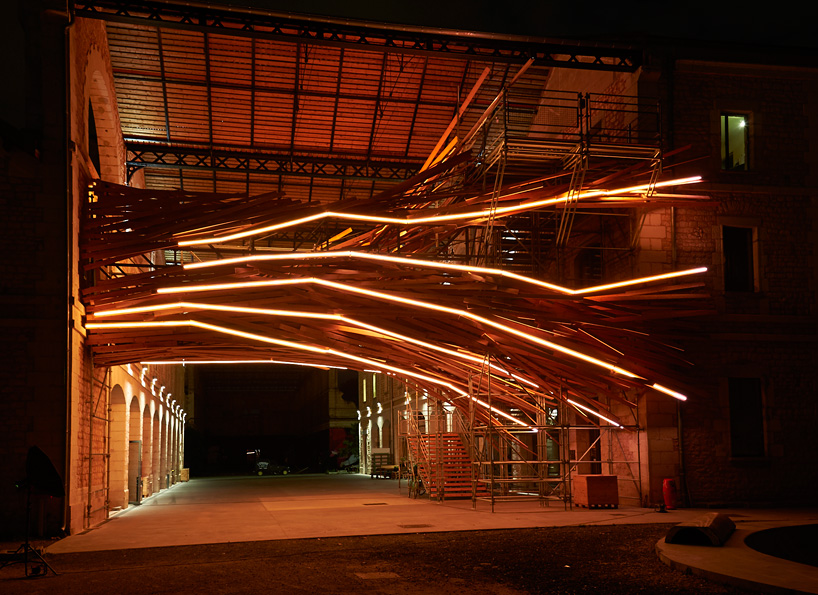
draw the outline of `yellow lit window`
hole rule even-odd
[[[722,169],[732,171],[746,171],[748,167],[748,157],[749,119],[747,115],[737,114],[722,114],[720,119],[721,135],[721,151]]]

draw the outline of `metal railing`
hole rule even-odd
[[[545,158],[564,159],[580,145],[589,155],[643,159],[654,158],[661,142],[660,113],[658,102],[634,96],[596,93],[582,93],[554,90],[545,90],[537,96],[511,88],[504,90],[494,112],[476,124],[462,143],[465,148],[472,149],[484,167],[491,167],[499,160],[504,151],[510,161],[541,161]]]

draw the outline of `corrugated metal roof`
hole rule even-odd
[[[210,32],[108,22],[107,28],[122,129],[128,147],[175,151],[174,157],[146,162],[145,179],[148,188],[257,193],[281,189],[290,197],[323,202],[371,195],[410,175],[422,165],[485,66],[491,71],[460,126],[467,131],[517,67],[444,55],[414,54],[225,35]],[[520,84],[536,95],[543,89],[549,71],[548,67],[531,67]],[[294,165],[285,172],[279,171],[282,160],[299,164],[308,159],[346,168],[332,170]],[[249,155],[276,159],[278,169],[242,161]],[[202,159],[215,151],[224,157],[216,164]],[[392,170],[380,170],[380,163],[397,165]],[[374,163],[375,169],[354,168]]]

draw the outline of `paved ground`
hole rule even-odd
[[[71,536],[51,546],[49,553],[58,553],[229,542],[364,535],[577,525],[582,524],[665,523],[690,520],[700,515],[702,511],[682,510],[664,514],[641,508],[566,511],[562,503],[555,502],[547,508],[531,502],[497,503],[493,514],[488,502],[479,502],[476,511],[470,501],[431,502],[427,499],[408,499],[405,481],[400,487],[396,480],[372,479],[364,475],[315,475],[229,477],[200,479],[175,486],[118,515],[107,523],[80,535]]]
[[[493,514],[487,502],[473,510],[470,502],[433,503],[426,500],[410,500],[395,480],[373,480],[359,475],[210,478],[177,485],[121,513],[99,527],[52,544],[46,556],[61,576],[22,580],[22,566],[14,565],[0,571],[0,590],[4,593],[67,592],[107,593],[203,591],[226,593],[283,592],[345,593],[360,590],[382,593],[584,593],[742,593],[742,587],[729,589],[660,564],[653,548],[672,524],[697,518],[704,510],[679,510],[664,514],[640,508],[565,511],[560,504],[544,508],[534,503],[498,504]],[[816,523],[818,511],[738,511],[727,511],[740,528],[725,548],[668,545],[662,554],[679,568],[700,571],[706,576],[740,574],[749,568],[770,585],[798,579],[794,589],[818,594],[818,569],[744,550],[742,535],[760,526]]]
[[[303,539],[138,549],[54,555],[48,558],[60,575],[24,580],[18,568],[15,580],[0,573],[0,591],[5,595],[76,593],[92,595],[159,593],[232,593],[341,594],[362,592],[401,595],[456,595],[461,593],[503,595],[530,593],[547,594],[601,593],[605,595],[661,594],[734,595],[747,593],[672,570],[659,561],[652,548],[669,525],[624,525],[597,527],[571,527]]]

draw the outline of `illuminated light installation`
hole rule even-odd
[[[268,233],[327,218],[335,218],[350,221],[399,225],[421,225],[469,220],[478,220],[519,213],[528,210],[536,209],[584,199],[620,194],[642,192],[658,187],[675,186],[700,182],[700,176],[658,182],[654,185],[646,184],[607,191],[603,190],[592,190],[580,192],[569,197],[568,195],[502,207],[494,207],[477,211],[426,217],[402,218],[355,214],[331,211],[322,212],[278,224],[223,236],[178,241],[180,247],[217,244]],[[500,199],[508,198],[512,193],[500,195]]]
[[[94,314],[94,318],[103,318],[149,312],[153,313],[177,309],[196,310],[209,310],[242,313],[251,313],[269,316],[287,316],[331,320],[343,322],[403,341],[424,347],[454,357],[482,365],[485,359],[470,353],[450,349],[377,326],[365,323],[341,314],[328,314],[299,311],[253,308],[191,302],[177,302],[173,303],[122,309],[101,311]],[[208,360],[207,363],[278,363],[319,367],[347,369],[335,366],[318,366],[314,364],[300,364],[296,362],[278,362],[271,360]],[[512,373],[496,364],[488,363],[491,369],[535,388],[539,388],[536,383]],[[186,363],[174,360],[172,361],[145,361],[144,364],[171,364]],[[189,361],[188,363],[205,363],[200,361]]]
[[[331,281],[311,277],[302,279],[291,279],[230,283],[206,285],[177,286],[157,289],[159,294],[166,294],[192,292],[218,291],[228,289],[233,289],[282,286],[301,284],[317,284],[343,291],[365,295],[378,299],[397,302],[421,308],[434,310],[468,318],[477,322],[497,329],[569,356],[608,370],[612,373],[619,374],[632,378],[641,378],[640,376],[617,366],[547,340],[532,335],[467,311],[422,301],[351,286]]]
[[[651,387],[658,391],[662,392],[675,398],[681,401],[687,401],[687,396],[678,392],[672,390],[657,383],[654,383]]]
[[[463,404],[450,399],[451,395],[465,396],[488,410],[488,404],[471,397],[462,390],[464,378],[479,366],[480,374],[484,379],[486,372],[490,381],[500,375],[496,405],[532,412],[536,409],[536,404],[525,399],[530,394],[522,385],[540,390],[546,398],[565,401],[565,395],[570,394],[584,402],[583,394],[594,394],[594,407],[600,406],[597,400],[600,393],[619,400],[622,387],[644,387],[659,391],[678,399],[685,399],[684,395],[653,382],[649,368],[662,362],[677,363],[682,360],[665,344],[661,358],[644,359],[639,353],[647,353],[646,347],[663,344],[629,327],[630,321],[638,320],[641,312],[656,313],[657,306],[665,306],[674,297],[700,297],[687,291],[693,284],[663,287],[658,291],[640,291],[611,295],[611,290],[649,282],[677,278],[702,272],[701,268],[580,289],[571,289],[499,269],[409,258],[395,255],[396,250],[415,255],[428,253],[430,238],[437,237],[436,225],[440,226],[441,234],[458,233],[467,227],[474,228],[489,220],[540,208],[560,205],[568,202],[568,194],[545,197],[543,183],[533,180],[500,190],[499,195],[490,196],[482,190],[476,194],[468,194],[472,191],[452,193],[438,182],[415,181],[409,190],[400,186],[391,194],[387,191],[370,202],[369,214],[359,205],[357,213],[316,212],[311,205],[290,200],[283,202],[284,210],[280,211],[274,201],[253,204],[257,214],[254,225],[277,221],[281,223],[250,229],[244,221],[234,218],[230,211],[237,204],[235,197],[206,196],[207,212],[213,214],[214,219],[205,221],[196,202],[191,200],[190,207],[177,218],[179,203],[175,200],[166,203],[173,213],[172,221],[166,216],[157,218],[154,205],[164,200],[153,195],[143,197],[138,191],[132,191],[132,196],[144,206],[129,210],[127,224],[112,206],[122,203],[115,198],[112,204],[99,203],[100,211],[95,216],[92,231],[81,248],[91,261],[90,266],[106,266],[114,262],[123,263],[137,253],[136,248],[150,248],[138,253],[179,246],[202,246],[201,262],[180,267],[158,268],[155,275],[129,278],[132,272],[127,268],[121,271],[124,282],[120,282],[116,274],[88,292],[87,297],[92,346],[103,346],[99,351],[100,360],[116,364],[123,361],[121,354],[137,345],[139,362],[196,363],[207,361],[270,363],[277,360],[265,358],[256,360],[255,355],[269,350],[254,344],[256,340],[287,350],[297,350],[303,354],[303,361],[286,362],[305,366],[327,367],[322,360],[326,358],[345,358],[356,363],[352,369],[369,369],[377,366],[382,372],[421,381],[431,390],[433,384],[443,390],[434,396],[462,408]],[[207,246],[260,235],[297,226],[310,227],[329,216],[342,220],[368,222],[374,224],[368,231],[351,234],[352,227],[328,234],[330,240],[321,240],[323,247],[338,241],[340,250],[320,252],[213,259],[214,253]],[[196,308],[208,311],[207,321],[163,321],[185,324],[208,332],[189,331],[185,333],[185,340],[178,340],[166,332],[156,339],[141,331],[128,332],[128,327],[122,327],[122,332],[96,333],[92,325],[103,318],[124,315],[151,321],[153,315],[188,318],[188,314],[177,310],[192,307],[190,301],[173,304],[157,304],[156,294],[166,293],[169,289],[161,289],[171,278],[191,285],[174,288],[180,292],[206,290],[209,284],[213,291],[234,288],[240,290],[229,296],[230,302],[246,301],[242,303],[195,304]],[[271,306],[285,306],[280,309],[252,307],[266,304],[268,299],[263,292],[245,292],[240,289],[262,286],[256,280],[272,273],[253,270],[252,262],[281,262],[286,274],[303,274],[304,279],[277,279],[268,286],[301,288],[303,283],[318,284],[346,294],[332,300],[338,304],[336,311],[321,312],[327,301],[315,298],[319,312],[305,312],[287,308],[293,301],[290,296],[305,296],[312,300],[313,289],[278,292],[269,300]],[[658,188],[699,182],[699,177],[664,181],[657,184],[607,183],[623,187],[607,190],[584,190],[571,194],[571,200],[585,201],[585,205],[627,207],[654,202],[658,204],[664,199],[701,199],[706,197],[689,195],[661,194],[654,191]],[[377,306],[367,311],[367,298],[404,304],[410,308],[423,308],[469,320],[471,324],[441,324],[445,329],[428,342],[430,327],[434,326],[435,316],[430,314],[425,325],[412,326],[411,321],[414,315],[402,309]],[[234,318],[241,321],[240,327],[252,331],[266,324],[262,316],[292,317],[293,321],[271,322],[282,334],[280,338],[258,333],[240,331],[222,323]],[[483,303],[481,283],[487,283],[488,288],[499,287],[498,277],[546,290],[541,292],[508,283]],[[393,263],[395,267],[341,267],[335,263],[342,258]],[[431,280],[436,273],[424,275],[425,271],[452,270],[438,286],[440,293],[429,302],[426,297],[439,290],[433,286],[439,281],[424,282],[426,276]],[[231,335],[250,340],[244,344],[234,341],[212,341],[210,331],[223,332],[217,329],[228,329]],[[557,395],[538,386],[566,380],[570,391]],[[324,261],[331,266],[334,282],[324,277],[324,271],[306,272],[312,261],[318,269]],[[402,276],[394,270],[404,266],[421,268],[407,273],[406,280],[421,280],[417,287],[411,282],[401,287]],[[327,331],[332,349],[316,346],[314,338],[300,344],[303,337],[319,337]],[[421,346],[422,359],[419,363],[412,361],[412,350],[401,344]],[[349,317],[346,308],[361,308],[367,322]],[[637,341],[632,352],[618,344],[616,340],[632,337]],[[517,425],[525,425],[505,412],[492,408],[492,413],[510,420]],[[212,267],[251,264],[247,269],[224,271]],[[365,349],[360,355],[375,354],[376,360],[354,359],[357,348]],[[630,170],[622,173],[620,179],[637,179],[642,173]],[[338,276],[355,275],[350,284],[338,283]],[[615,365],[613,361],[634,363],[630,371]],[[380,359],[382,353],[399,366],[386,366]],[[130,191],[112,187],[111,198]],[[232,245],[227,250],[249,250],[247,245]],[[489,308],[479,317],[472,308],[483,308],[484,304]],[[387,330],[381,320],[385,317],[390,321],[385,326],[397,325],[393,330]],[[355,247],[379,251],[375,253],[353,251]],[[121,234],[126,227],[142,234]],[[213,301],[223,296],[208,296],[203,301]],[[578,367],[579,360],[588,363],[592,367]],[[485,358],[476,354],[484,351],[492,355]],[[600,417],[617,427],[622,426],[604,417]],[[290,355],[281,359],[298,359],[302,357]],[[540,318],[536,313],[539,308],[546,317]],[[480,279],[482,275],[496,277],[488,280]],[[390,276],[399,283],[390,285]],[[554,315],[549,310],[550,304],[554,305]],[[356,204],[366,205],[366,198]],[[648,301],[655,298],[662,300],[654,303]],[[415,189],[424,189],[423,193],[415,193]],[[118,310],[119,303],[128,307]],[[496,206],[496,200],[502,200],[501,206]],[[268,249],[279,249],[271,243]],[[582,315],[572,319],[573,312]],[[436,357],[432,351],[447,357]],[[493,207],[487,208],[490,197]],[[297,328],[307,331],[301,335]],[[390,243],[397,240],[397,248]],[[563,341],[571,341],[569,348]],[[434,196],[440,188],[439,198]],[[662,377],[671,377],[665,372]]]
[[[254,360],[163,360],[140,362],[142,363],[158,365],[183,365],[206,364],[210,365],[229,364],[265,364],[288,365],[311,367],[322,369],[334,369],[347,370],[347,367],[315,364],[291,361],[282,361],[270,359],[258,359]]]
[[[402,376],[416,378],[446,388],[459,395],[470,399],[494,413],[508,418],[518,424],[527,428],[532,429],[529,425],[503,412],[472,396],[448,382],[433,377],[397,367],[373,360],[338,351],[333,349],[301,344],[257,334],[231,329],[194,320],[182,321],[127,322],[111,323],[87,323],[85,328],[90,329],[155,328],[168,328],[190,326],[244,338],[324,355],[348,359],[385,370],[390,370]]]
[[[609,423],[617,427],[622,428],[623,426],[617,422],[611,419],[604,416],[590,408],[579,403],[571,399],[566,399],[566,401],[572,405]]]
[[[328,259],[345,257],[350,258],[357,258],[423,267],[453,270],[461,272],[472,272],[499,276],[517,280],[569,295],[580,295],[646,283],[702,273],[707,271],[706,267],[683,270],[575,290],[504,270],[468,265],[461,265],[436,261],[429,261],[404,257],[389,256],[381,254],[351,251],[329,251],[325,252],[294,253],[267,255],[257,255],[186,264],[183,268],[192,270],[219,266],[269,261]]]

